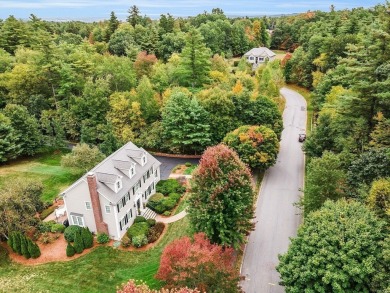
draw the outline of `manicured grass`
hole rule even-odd
[[[104,292],[116,292],[116,287],[130,279],[142,280],[152,288],[156,289],[161,287],[162,283],[154,278],[159,266],[160,258],[163,248],[174,239],[190,234],[188,218],[169,224],[168,229],[163,239],[153,248],[147,251],[137,251],[133,252],[116,250],[110,247],[97,247],[92,252],[73,261],[52,263],[30,267],[12,263],[8,265],[0,265],[0,292]],[[0,260],[2,261],[2,253],[0,247]]]
[[[51,203],[58,194],[80,177],[81,174],[75,174],[71,169],[62,167],[60,163],[63,154],[69,152],[68,150],[57,151],[50,151],[44,154],[29,158],[15,161],[0,167],[0,187],[9,179],[21,177],[25,179],[30,179],[42,182],[44,189],[41,197],[42,201]]]

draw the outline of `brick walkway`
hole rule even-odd
[[[187,214],[186,210],[184,210],[176,215],[169,217],[162,217],[161,215],[157,215],[156,220],[157,222],[161,222],[166,223],[166,224],[175,222],[185,217]]]

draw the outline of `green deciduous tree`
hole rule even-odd
[[[64,155],[61,160],[61,164],[66,167],[75,168],[86,172],[96,165],[96,164],[100,162],[105,158],[104,154],[100,152],[96,146],[92,147],[84,143],[82,143],[77,145],[73,148],[71,153]]]
[[[10,159],[16,158],[21,152],[21,148],[18,142],[19,138],[11,124],[11,120],[2,113],[0,113],[0,162],[4,162]]]
[[[210,127],[208,123],[208,114],[195,98],[193,99],[183,93],[176,93],[170,97],[162,111],[162,124],[165,136],[171,143],[173,147],[185,152],[201,152],[204,148],[210,144]]]
[[[160,113],[159,112],[159,106],[158,97],[153,89],[153,87],[148,77],[147,76],[143,76],[140,81],[138,86],[136,90],[137,94],[137,100],[140,104],[141,108],[141,112],[145,121],[149,123],[156,121],[159,117]]]
[[[210,63],[211,51],[207,48],[203,42],[203,39],[199,32],[195,29],[191,29],[187,34],[186,39],[186,44],[183,49],[180,55],[181,56],[180,63],[177,74],[179,78],[181,84],[190,86],[195,87],[199,87],[208,82],[208,76],[210,69],[211,61]]]
[[[390,177],[386,178],[381,178],[377,180],[373,181],[367,200],[368,206],[374,210],[380,217],[390,219]]]
[[[7,237],[11,231],[20,231],[24,232],[27,231],[37,224],[36,213],[42,210],[43,205],[40,199],[41,194],[43,189],[43,185],[35,180],[29,180],[25,178],[19,178],[17,179],[9,179],[5,182],[0,191],[0,234]]]
[[[42,144],[42,134],[39,128],[39,124],[36,118],[28,113],[27,108],[23,106],[12,104],[8,104],[3,111],[4,115],[8,117],[11,121],[11,125],[15,131],[15,133],[18,138],[17,144],[18,144],[21,150],[21,154],[28,155],[32,155],[36,153]]]
[[[262,171],[264,171],[275,164],[279,148],[279,143],[275,132],[267,127],[263,126],[242,126],[231,132],[226,135],[223,141],[226,145],[230,147],[236,151],[242,161],[254,169],[258,168]]]
[[[199,166],[193,174],[193,178],[191,183],[192,189],[192,194],[190,200],[190,205],[188,210],[191,223],[195,231],[206,233],[211,242],[227,246],[239,247],[244,241],[245,235],[251,230],[252,226],[251,220],[253,216],[253,194],[250,171],[247,167],[239,158],[235,152],[224,145],[217,145],[206,150],[201,158]]]
[[[298,231],[297,237],[293,238],[287,253],[279,257],[280,261],[277,270],[281,275],[282,282],[287,292],[373,292],[370,287],[377,272],[382,258],[382,242],[385,238],[384,225],[367,207],[359,203],[342,200],[336,202],[329,201],[324,204],[323,208],[310,214]]]
[[[336,155],[330,152],[325,152],[321,158],[313,158],[308,165],[308,173],[306,181],[306,185],[304,191],[304,196],[302,203],[305,215],[306,216],[310,213],[320,208],[326,200],[336,200],[344,196],[345,182],[345,173],[341,167],[342,163],[338,155]]]

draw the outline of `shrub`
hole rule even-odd
[[[93,236],[88,227],[86,228],[82,228],[81,233],[81,237],[83,241],[84,248],[91,248],[93,245]]]
[[[133,245],[138,248],[146,245],[147,243],[148,245],[148,240],[146,236],[144,235],[139,235],[134,237],[133,236],[132,241]]]
[[[21,251],[23,256],[27,259],[29,259],[31,256],[28,250],[28,243],[26,237],[23,235],[22,234],[21,241]]]
[[[187,167],[191,167],[193,165],[189,162],[186,162],[185,165]]]
[[[74,242],[74,248],[76,253],[82,253],[84,249],[84,245],[81,233],[81,230],[79,230],[79,231],[75,233]]]
[[[182,195],[178,193],[170,193],[168,197],[173,200],[177,203],[180,199]]]
[[[75,240],[75,234],[80,232],[82,228],[76,225],[70,225],[65,229],[64,234],[65,239],[69,242],[74,242]]]
[[[142,216],[138,216],[134,219],[134,223],[146,222],[146,219]]]
[[[149,243],[153,243],[154,242],[160,237],[163,232],[165,227],[164,223],[158,222],[158,223],[149,229],[147,237]]]
[[[161,194],[167,195],[171,193],[184,193],[186,188],[180,185],[180,183],[175,179],[169,179],[165,180],[161,180],[157,183],[156,190],[159,193],[163,193]]]
[[[35,259],[39,257],[41,254],[41,252],[39,246],[30,239],[27,239],[28,246],[28,250],[31,256],[31,258]]]
[[[142,236],[140,235],[146,236],[148,232],[149,228],[149,226],[147,222],[142,222],[140,223],[136,223],[131,226],[127,231],[127,236],[131,239],[132,239],[136,236]]]
[[[76,252],[74,247],[72,246],[70,242],[69,241],[66,249],[66,253],[67,257],[71,257],[75,255]]]
[[[51,206],[42,211],[40,215],[39,216],[40,219],[43,220],[48,216],[55,211],[56,207],[57,206]]]
[[[156,223],[156,220],[154,219],[147,219],[146,223],[147,222],[149,226],[149,227],[153,227]]]
[[[97,242],[100,244],[104,244],[108,242],[109,242],[110,238],[109,237],[106,233],[99,233],[97,236]]]
[[[16,233],[12,232],[10,234],[9,232],[7,243],[8,246],[13,250],[14,234]]]
[[[126,234],[122,237],[121,242],[122,247],[126,247],[125,248],[130,246],[131,244],[131,240]]]
[[[150,198],[147,204],[147,206],[156,212],[160,214],[162,214],[165,210],[165,208],[163,204],[163,200],[165,199],[164,195],[160,193],[156,193]]]
[[[54,237],[48,232],[44,232],[46,233],[43,233],[40,239],[40,242],[43,244],[48,244],[53,242],[54,241]]]
[[[22,236],[20,232],[15,232],[14,235],[13,246],[13,250],[20,255],[22,255],[21,246],[21,238]]]
[[[39,222],[38,226],[37,227],[37,228],[40,233],[51,232],[52,226],[56,224],[56,222],[52,220],[50,221],[45,222],[43,221]]]
[[[166,211],[162,214],[165,216],[170,216],[171,215],[171,211]]]
[[[62,224],[56,224],[58,223],[54,224],[51,227],[51,232],[54,233],[58,233],[56,232],[63,233],[65,229],[65,226]]]
[[[166,211],[169,211],[173,209],[176,205],[177,201],[173,200],[175,199],[170,198],[166,198],[163,202],[163,204],[165,208]]]

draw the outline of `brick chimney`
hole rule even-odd
[[[108,231],[108,227],[106,223],[103,220],[100,202],[99,195],[97,191],[97,183],[96,176],[93,172],[89,172],[87,176],[87,180],[89,189],[93,212],[97,231],[97,233],[105,233],[109,235]]]

